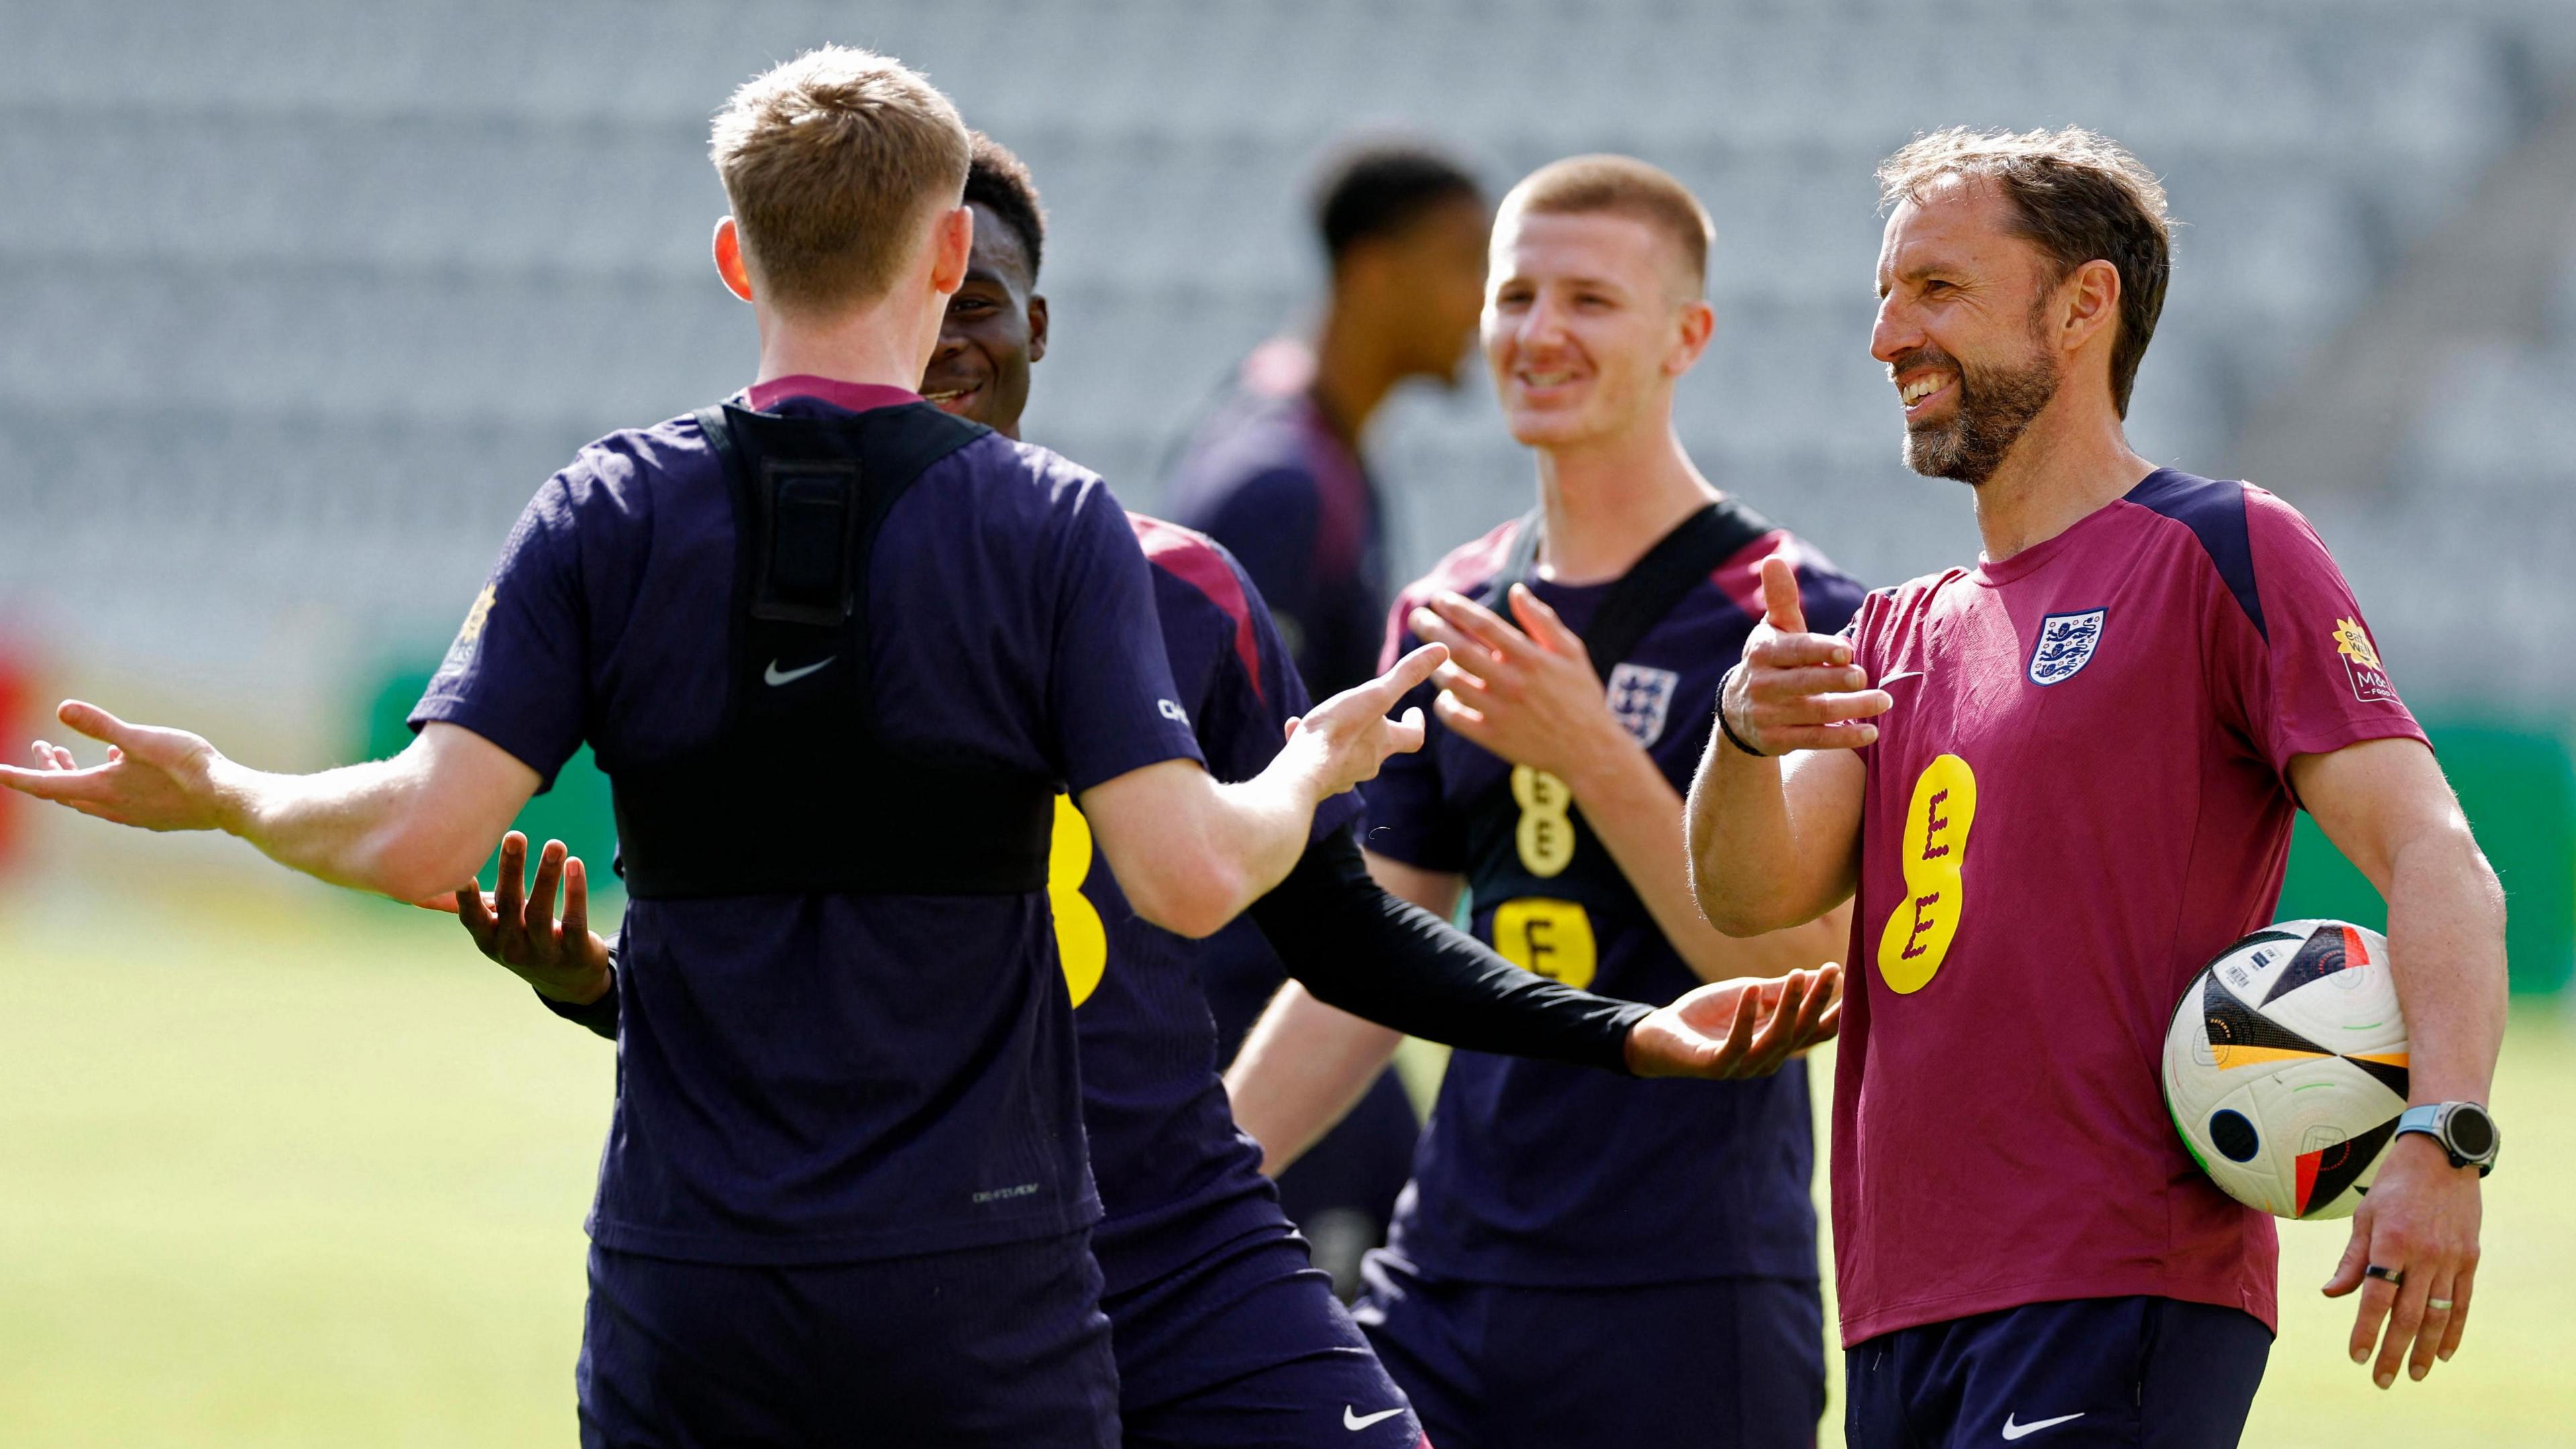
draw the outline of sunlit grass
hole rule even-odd
[[[490,1446],[571,1444],[585,1212],[611,1091],[610,1049],[546,1014],[439,918],[350,902],[283,908],[264,899],[126,903],[88,895],[0,905],[0,1444],[14,1446]],[[2290,1225],[2284,1235],[2284,1330],[2246,1443],[2261,1446],[2564,1446],[2576,1421],[2576,1324],[2566,1306],[2575,1281],[2576,1031],[2555,1007],[2530,1006],[2516,1022],[2496,1100],[2508,1148],[2487,1195],[2487,1259],[2468,1348],[2427,1382],[2380,1393],[2340,1354],[2348,1310],[2314,1295],[2344,1240],[2339,1225]],[[1817,1060],[1820,1106],[1831,1061]]]

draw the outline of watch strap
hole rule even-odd
[[[2442,1103],[2411,1107],[2401,1113],[2391,1139],[2411,1133],[2420,1133],[2432,1137],[2441,1147],[2453,1167],[2476,1165],[2482,1178],[2492,1172],[2495,1156],[2492,1146],[2484,1159],[2463,1156],[2452,1145],[2446,1119],[2452,1109],[2466,1103]]]

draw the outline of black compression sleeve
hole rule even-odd
[[[617,941],[608,943],[612,976],[610,989],[595,1001],[586,1005],[577,1005],[556,1000],[537,993],[539,1001],[557,1016],[585,1027],[597,1035],[612,1040],[616,1039],[619,1019],[618,994],[613,980],[617,954]]]
[[[1523,970],[1436,916],[1387,894],[1369,875],[1356,839],[1346,829],[1311,845],[1285,882],[1250,907],[1250,914],[1294,976],[1319,1000],[1385,1026],[1457,1048],[1593,1066],[1625,1074],[1628,1033],[1653,1007],[1578,991]]]

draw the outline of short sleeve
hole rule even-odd
[[[1171,759],[1202,760],[1188,713],[1179,700],[1156,609],[1149,565],[1125,515],[1108,489],[1095,481],[1079,488],[1069,517],[1052,624],[1054,644],[1049,661],[1049,701],[1057,763],[1070,790],[1077,793],[1133,770]]]
[[[2230,599],[2226,607],[2242,609],[2251,627],[2225,629],[2213,654],[2221,689],[2235,697],[2249,738],[2274,770],[2284,772],[2294,755],[2327,753],[2364,740],[2392,737],[2425,739],[2422,729],[2401,700],[2377,652],[2373,637],[2345,578],[2308,522],[2295,510],[2264,490],[2245,487],[2252,578],[2251,607]]]
[[[461,629],[408,722],[415,731],[433,721],[454,724],[490,741],[538,773],[542,794],[582,743],[588,661],[580,563],[568,475],[560,473],[539,490],[518,519],[488,580],[470,607]]]
[[[1421,708],[1426,724],[1425,742],[1417,752],[1391,755],[1367,788],[1362,842],[1366,849],[1424,870],[1463,871],[1467,855],[1465,821],[1449,808],[1437,764],[1445,731],[1432,708],[1439,688],[1427,680],[1401,699],[1392,713],[1400,717],[1406,709]],[[1420,596],[1410,589],[1392,608],[1380,668],[1385,670],[1420,643],[1405,622]]]

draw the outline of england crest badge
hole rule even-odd
[[[2105,607],[2082,612],[2050,614],[2044,617],[2026,672],[2031,683],[2045,687],[2069,680],[2087,665],[2097,649],[2108,611]]]
[[[1607,699],[1618,722],[1643,745],[1650,747],[1658,741],[1666,726],[1670,705],[1679,685],[1679,675],[1674,671],[1624,663],[1615,665],[1606,686]]]

